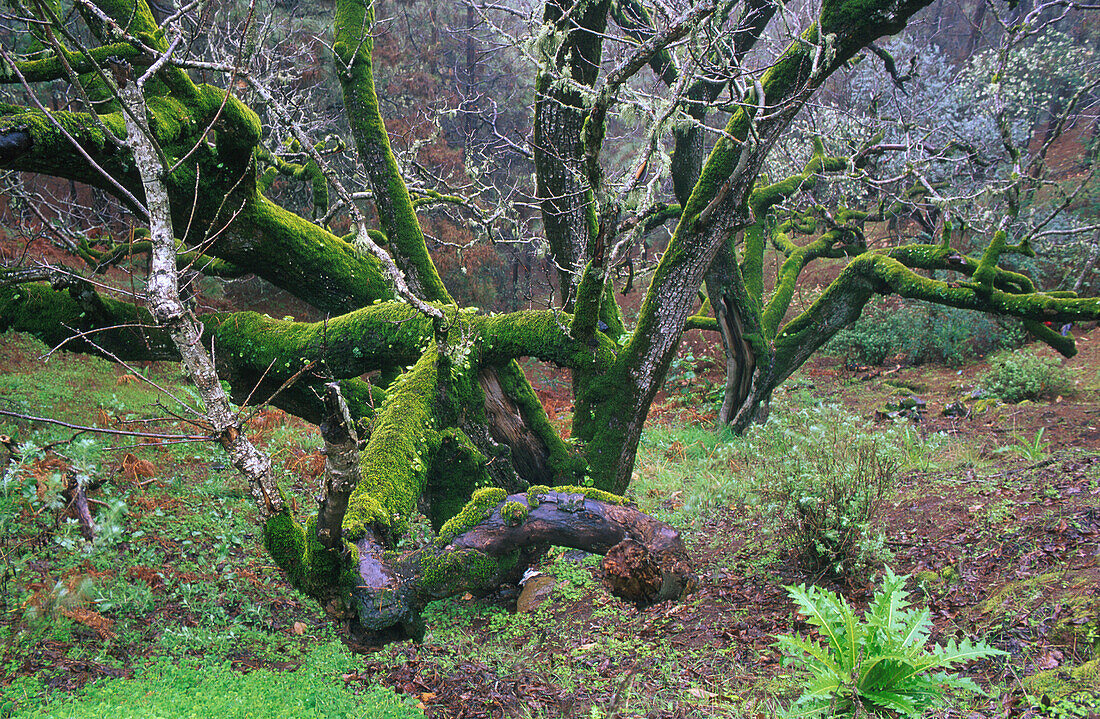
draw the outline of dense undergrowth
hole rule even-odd
[[[805,377],[779,390],[770,422],[738,438],[711,430],[704,417],[714,385],[701,371],[688,392],[673,380],[671,400],[643,436],[631,497],[642,509],[683,528],[701,572],[699,590],[679,601],[641,610],[613,598],[598,585],[598,557],[552,549],[516,609],[517,589],[490,598],[457,597],[429,607],[423,644],[399,643],[361,657],[343,647],[319,608],[290,589],[261,549],[246,488],[218,451],[204,444],[103,436],[42,423],[0,419],[0,433],[12,436],[19,449],[0,480],[0,670],[0,716],[416,716],[424,708],[432,717],[747,717],[780,715],[805,691],[804,676],[781,662],[775,638],[807,630],[782,586],[816,581],[843,593],[858,613],[870,601],[875,579],[888,565],[907,575],[916,606],[930,608],[930,640],[986,639],[1009,657],[961,668],[993,697],[951,692],[933,703],[929,716],[1003,716],[1000,708],[1059,716],[1051,706],[1089,706],[1080,696],[1096,679],[1085,670],[1100,641],[1095,550],[1100,520],[1084,510],[1100,490],[1100,473],[1088,454],[1054,455],[1049,437],[1016,459],[930,421],[873,420],[874,412],[854,412]],[[46,349],[23,335],[0,336],[0,408],[114,429],[145,427],[164,433],[188,432],[185,422],[143,420],[175,413],[192,398],[175,365],[118,368],[102,360],[56,352],[44,366],[35,360]],[[275,410],[263,410],[250,417],[248,428],[272,455],[284,487],[308,503],[323,465],[316,429]],[[70,471],[95,486],[96,540],[85,540],[57,497]],[[1053,664],[1087,678],[1051,681],[1041,670]],[[1017,468],[1043,462],[1070,481]],[[135,380],[139,371],[172,393],[174,399]],[[427,522],[421,521],[403,547],[426,540]],[[912,390],[881,384],[884,395]],[[1043,591],[1026,588],[1034,576]]]

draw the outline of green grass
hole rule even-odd
[[[157,446],[133,438],[85,435],[54,425],[6,419],[0,421],[0,433],[12,435],[28,449],[58,442],[50,454],[32,452],[0,472],[0,677],[0,717],[17,716],[226,716],[421,716],[398,706],[392,692],[357,695],[324,665],[353,667],[359,660],[324,648],[336,640],[334,630],[317,605],[292,590],[264,552],[255,522],[255,509],[243,479],[232,470],[219,448],[199,443],[173,443]],[[82,424],[165,417],[161,406],[178,407],[172,398],[145,383],[117,382],[127,371],[99,358],[56,353],[45,365],[36,359],[48,349],[25,335],[8,333],[0,337],[0,408]],[[71,520],[56,521],[62,507],[57,495],[67,466],[104,485],[91,496],[108,506],[96,506],[97,539],[89,543]],[[270,453],[286,458],[319,446],[315,429],[281,416],[282,423],[257,434]],[[107,681],[72,696],[55,686],[71,686],[88,666],[108,670],[137,669],[137,679]],[[161,363],[141,370],[174,396],[187,398],[191,390],[174,364]],[[155,467],[152,481],[124,474],[122,461],[128,454]],[[251,667],[304,665],[295,672],[256,671],[244,676],[228,669],[228,661],[244,659]],[[162,421],[146,426],[165,433],[190,431],[184,423]],[[301,637],[290,630],[296,621],[308,627]],[[53,660],[34,661],[48,648]]]
[[[52,355],[44,363],[37,360],[48,352],[48,348],[36,339],[20,333],[0,333],[0,343],[4,348],[4,356],[18,360],[18,365],[0,375],[0,408],[40,416],[45,408],[64,408],[66,422],[83,423],[97,420],[100,408],[116,419],[134,419],[153,410],[158,398],[171,406],[179,407],[173,399],[160,397],[144,383],[118,380],[127,370],[99,357],[59,352]],[[171,363],[157,363],[144,370],[145,375],[159,384],[173,386],[175,398],[187,399],[190,390],[180,383],[179,367]]]
[[[12,714],[13,719],[51,718],[56,719],[204,719],[211,717],[226,719],[280,719],[284,717],[338,719],[363,717],[373,719],[414,719],[424,714],[389,690],[375,687],[358,694],[341,679],[341,674],[355,671],[360,661],[338,642],[330,642],[311,650],[300,668],[292,672],[275,672],[261,669],[244,674],[236,672],[227,664],[187,661],[175,662],[163,660],[138,668],[133,679],[110,679],[97,682],[68,698]]]

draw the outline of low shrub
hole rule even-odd
[[[783,547],[793,553],[806,571],[842,576],[857,575],[889,557],[881,524],[884,506],[893,488],[898,463],[896,450],[863,430],[859,423],[840,409],[826,406],[797,411],[750,431],[750,443],[742,451],[753,468],[755,491],[760,501],[764,519]]]
[[[996,318],[983,313],[935,305],[906,299],[895,306],[882,303],[869,305],[859,320],[837,333],[825,347],[825,351],[841,356],[850,364],[880,365],[890,356],[900,355],[910,364],[938,363],[957,365],[993,351],[1017,347],[1027,338],[1019,321]]]
[[[1074,389],[1074,374],[1054,358],[1040,356],[1030,351],[1015,351],[996,355],[992,358],[990,370],[979,377],[979,384],[988,394],[1009,403],[1017,403],[1025,400],[1050,399],[1071,394]]]

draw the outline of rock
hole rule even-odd
[[[542,575],[538,575],[525,582],[521,593],[517,601],[517,612],[530,613],[536,610],[550,598],[557,583],[553,577]]]
[[[999,401],[995,398],[986,398],[984,399],[980,399],[972,405],[971,412],[974,415],[981,415],[986,413],[995,408],[999,405]]]
[[[942,412],[942,416],[953,418],[967,418],[970,414],[970,410],[963,402],[951,402],[946,405]]]
[[[927,403],[922,399],[912,394],[896,401],[887,403],[880,409],[876,411],[876,419],[911,419],[920,422],[923,412],[927,411]]]

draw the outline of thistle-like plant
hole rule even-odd
[[[798,634],[779,636],[777,643],[789,663],[799,665],[810,674],[803,692],[789,717],[886,715],[918,717],[950,689],[981,693],[977,685],[969,679],[944,670],[975,660],[1006,653],[979,642],[949,640],[947,644],[927,646],[931,624],[927,609],[910,608],[904,586],[908,576],[898,577],[889,569],[861,622],[846,601],[834,593],[814,586],[789,586],[785,588],[811,624],[817,627],[824,640],[823,644]]]

